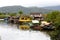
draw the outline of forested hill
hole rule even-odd
[[[13,13],[11,12],[16,13],[21,10],[25,13],[35,12],[39,12],[46,13],[50,11],[51,10],[43,9],[45,8],[35,7],[29,7],[17,6],[8,6],[4,7],[0,7],[0,12],[9,13],[7,12]]]
[[[60,11],[60,5],[56,6],[52,6],[44,7],[45,9],[52,10],[56,10]]]
[[[60,11],[60,6],[55,6],[43,7],[29,7],[17,6],[7,6],[3,7],[0,7],[0,12],[8,13],[8,12],[12,13],[10,12],[16,13],[20,11],[20,10],[24,12],[24,13],[37,12],[47,13],[53,10],[57,10]]]

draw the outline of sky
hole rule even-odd
[[[60,5],[60,0],[0,0],[0,7],[9,6],[14,6],[18,5],[26,7],[30,7],[34,6],[39,7],[52,6]]]

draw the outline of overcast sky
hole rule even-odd
[[[23,6],[28,7],[34,6],[39,7],[52,6],[60,5],[60,0],[0,0],[0,7],[6,6],[10,6],[19,5]]]

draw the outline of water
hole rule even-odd
[[[2,22],[0,22],[0,39],[3,40],[50,40],[50,36],[43,32],[37,31],[31,31],[27,30],[27,31],[17,29],[17,25],[13,24],[9,24]]]

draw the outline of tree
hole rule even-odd
[[[52,12],[47,14],[46,19],[45,20],[54,22],[56,20],[56,16],[57,18],[60,13],[59,11],[54,11]]]
[[[59,29],[60,31],[60,14],[58,15],[57,16],[54,23],[58,30]]]
[[[0,15],[4,14],[0,12]]]
[[[19,11],[19,14],[23,14],[23,11]]]
[[[60,12],[58,11],[54,11],[48,14],[47,15],[45,19],[45,20],[50,21],[52,21],[56,29],[57,30],[52,31],[48,33],[51,37],[52,40],[60,40]]]
[[[12,16],[16,16],[16,13],[9,13],[8,15]]]

